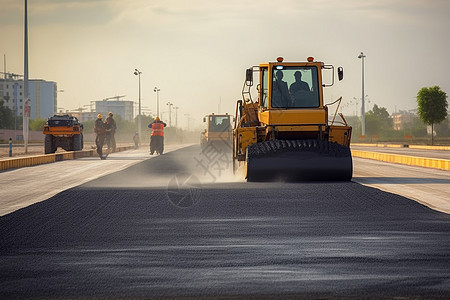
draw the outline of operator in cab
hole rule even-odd
[[[153,155],[155,151],[158,154],[163,154],[164,148],[164,127],[167,127],[166,123],[162,122],[158,116],[157,116],[154,121],[147,126],[152,129],[151,130],[150,151],[150,155]]]

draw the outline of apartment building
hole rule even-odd
[[[30,119],[42,118],[45,119],[54,115],[57,110],[57,85],[55,82],[47,81],[40,79],[31,79],[28,81],[29,87],[29,98],[30,100],[28,104],[30,111]],[[24,81],[18,78],[20,76],[13,74],[7,74],[4,78],[0,79],[0,97],[4,102],[4,106],[9,107],[16,116],[23,116],[25,108]]]

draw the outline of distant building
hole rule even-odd
[[[414,113],[410,111],[400,111],[400,112],[392,114],[393,122],[393,129],[398,131],[404,129],[413,123],[414,119],[418,116]]]
[[[77,118],[81,123],[92,120],[96,120],[98,114],[95,112],[78,112],[80,111],[70,112],[69,111],[63,114],[68,114],[73,116]]]
[[[44,118],[45,119],[54,115],[57,109],[57,84],[54,82],[37,79],[30,79],[28,82],[29,86],[30,110],[30,119]],[[18,79],[18,75],[7,73],[4,79],[0,79],[0,98],[4,100],[4,106],[9,107],[16,116],[23,116],[25,106],[24,81]]]
[[[103,115],[107,115],[110,111],[116,116],[120,116],[124,120],[133,121],[134,117],[133,108],[134,102],[130,101],[122,100],[124,101],[116,100],[103,100],[101,101],[95,101],[95,109],[96,113],[99,113]]]

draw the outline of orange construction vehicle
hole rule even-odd
[[[77,151],[83,149],[83,125],[79,122],[77,118],[72,116],[66,115],[55,115],[49,118],[48,119],[43,129],[43,133],[45,134],[45,140],[44,144],[45,148],[45,154],[55,153],[58,147],[60,147],[67,151]]]

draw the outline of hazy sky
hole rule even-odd
[[[344,67],[344,80],[326,89],[326,103],[343,95],[344,115],[354,115],[356,107],[354,98],[361,98],[361,60],[357,57],[362,50],[365,54],[365,92],[370,102],[366,104],[367,111],[375,104],[387,108],[389,112],[416,108],[416,93],[421,87],[437,85],[450,95],[450,33],[450,0],[280,0],[276,1],[260,0],[129,0],[28,0],[29,28],[29,72],[31,80],[38,78],[57,82],[60,92],[58,107],[73,109],[107,97],[126,95],[127,100],[138,101],[138,77],[132,74],[136,67],[141,71],[142,103],[144,109],[156,114],[156,94],[152,91],[156,85],[160,88],[161,111],[166,111],[168,100],[179,107],[179,125],[185,125],[184,114],[189,114],[200,123],[203,115],[218,110],[220,101],[221,112],[234,113],[236,100],[240,98],[246,68],[264,62],[273,61],[280,55],[287,61],[303,61],[309,56],[326,63]],[[0,55],[6,56],[8,72],[23,74],[23,23],[24,1],[14,0],[0,0]]]

